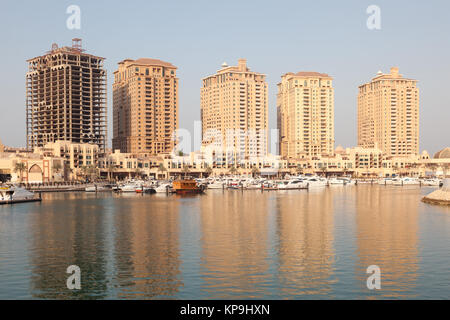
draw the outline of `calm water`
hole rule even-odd
[[[420,202],[421,197],[434,189],[429,188],[358,185],[347,187],[331,187],[308,192],[304,190],[277,192],[209,190],[206,195],[186,197],[159,195],[65,193],[44,195],[44,202],[0,207],[0,299],[119,299],[308,299],[437,298],[450,299],[450,208],[429,205]],[[81,269],[82,288],[79,292],[66,289],[66,267],[77,264]],[[366,268],[370,265],[379,265],[382,275],[382,290],[368,291]]]

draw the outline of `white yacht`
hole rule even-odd
[[[207,188],[210,189],[223,189],[224,187],[224,182],[220,180],[214,180],[208,183],[207,184]]]
[[[158,193],[165,193],[169,191],[170,193],[171,189],[171,184],[169,183],[163,183],[161,184],[153,190],[157,191],[155,192]]]
[[[284,182],[285,183],[278,184],[278,189],[281,190],[287,190],[304,189],[308,188],[308,184],[306,181],[299,179],[293,179],[289,180]]]
[[[328,184],[331,185],[344,185],[346,184],[346,180],[343,179],[338,177],[334,177],[329,179],[328,180]]]
[[[10,186],[12,187],[4,187],[0,188],[0,201],[22,201],[35,199],[35,194],[23,188],[15,186]]]
[[[379,180],[378,179],[378,184],[381,185],[390,185],[394,184],[395,178],[384,178]]]
[[[320,177],[316,177],[312,176],[310,177],[304,177],[303,179],[308,185],[308,187],[324,187],[328,185],[328,183],[327,179]]]
[[[120,187],[120,190],[123,192],[136,192],[137,188],[141,187],[138,184],[134,183],[127,183]]]
[[[429,178],[421,180],[422,185],[427,186],[440,186],[442,182],[438,179],[436,178]]]
[[[419,185],[420,183],[420,182],[417,178],[403,177],[404,178],[399,178],[395,180],[393,184],[396,185]]]

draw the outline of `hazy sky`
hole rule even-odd
[[[26,142],[25,111],[25,74],[27,70],[27,59],[44,54],[56,42],[59,46],[70,45],[73,37],[83,38],[83,47],[90,53],[105,57],[108,74],[108,143],[112,137],[112,76],[118,62],[124,59],[145,57],[162,59],[177,65],[180,82],[180,127],[192,130],[194,121],[200,119],[200,94],[201,78],[216,72],[224,61],[231,65],[236,64],[239,57],[246,58],[250,69],[267,75],[269,86],[269,128],[276,128],[276,85],[285,72],[312,71],[327,73],[334,78],[335,96],[335,127],[336,145],[355,146],[357,139],[357,86],[370,80],[378,70],[388,73],[390,66],[398,66],[403,76],[419,79],[420,97],[421,150],[426,149],[431,153],[450,145],[450,86],[448,80],[450,73],[450,1],[381,1],[377,0],[329,1],[261,1],[235,0],[217,1],[210,0],[156,1],[61,1],[9,1],[1,0],[0,15],[1,56],[0,63],[0,141],[9,146],[24,146]],[[66,27],[67,7],[73,4],[81,7],[81,30],[70,30]],[[381,30],[369,30],[365,24],[369,15],[365,12],[369,5],[378,5],[381,10]]]

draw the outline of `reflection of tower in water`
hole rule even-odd
[[[276,198],[278,215],[276,224],[278,229],[279,247],[278,246],[279,266],[278,273],[282,296],[309,295],[325,295],[330,293],[332,284],[336,281],[333,278],[333,266],[335,255],[333,244],[334,240],[333,201],[332,191],[324,190],[313,192],[300,192],[293,197],[291,193],[284,195],[280,195]]]
[[[182,284],[179,278],[180,269],[179,248],[179,202],[174,199],[168,201],[161,197],[142,197],[136,196],[130,201],[124,201],[120,199],[114,203],[116,236],[115,241],[115,269],[119,289],[119,298],[163,298],[175,295]]]
[[[47,195],[47,200],[42,205],[34,207],[40,212],[31,214],[30,233],[34,239],[30,242],[31,248],[29,248],[32,268],[32,290],[34,298],[57,299],[74,299],[105,298],[107,289],[106,280],[105,234],[105,214],[101,203],[94,200],[73,201],[73,194],[64,194],[62,200],[60,195],[59,200],[51,201],[52,195]],[[81,276],[82,282],[81,290],[68,290],[66,286],[67,277],[71,276],[65,272],[69,265],[78,265],[82,272]],[[72,201],[64,201],[70,198]]]
[[[366,281],[370,274],[366,274],[367,266],[376,265],[381,268],[381,290],[375,293],[381,293],[385,298],[394,297],[400,297],[407,298],[409,290],[413,289],[417,280],[418,262],[417,236],[418,228],[417,191],[399,187],[358,186],[356,196],[357,253],[359,261],[356,266],[356,275],[361,286],[366,287]]]
[[[234,298],[261,298],[267,294],[266,288],[269,275],[268,270],[269,266],[268,259],[268,230],[269,226],[268,217],[268,202],[267,193],[261,194],[251,191],[243,192],[216,192],[212,191],[201,201],[202,255],[202,274],[204,282],[204,289],[210,297],[215,299]]]

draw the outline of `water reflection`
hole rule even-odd
[[[175,200],[167,201],[167,197],[134,196],[129,202],[119,198],[113,204],[114,209],[115,249],[114,253],[115,263],[115,278],[117,282],[118,298],[165,298],[175,296],[182,283],[178,277],[180,272],[179,247],[178,239],[179,225],[179,202]]]
[[[262,194],[258,191],[238,192],[223,192],[218,190],[209,193],[207,197],[203,198],[200,205],[201,213],[202,247],[202,277],[205,283],[203,288],[212,299],[238,298],[263,298],[267,293],[267,282],[270,277],[268,273],[269,266],[268,257],[268,211],[267,194]]]
[[[0,298],[111,299],[213,298],[217,299],[260,298],[284,299],[307,298],[419,298],[448,297],[450,278],[448,246],[450,239],[450,209],[421,203],[420,199],[427,190],[418,188],[360,185],[352,186],[278,192],[209,190],[204,196],[184,197],[163,194],[147,195],[100,193],[96,194],[78,193],[45,194],[43,202],[0,207]],[[67,266],[77,264],[82,270],[82,290],[72,292],[66,288]],[[382,290],[368,291],[366,269],[370,264],[381,267]]]
[[[331,293],[331,286],[335,281],[333,277],[333,264],[335,257],[333,246],[333,194],[326,189],[317,189],[309,192],[301,191],[293,195],[294,191],[284,194],[280,194],[276,199],[276,209],[278,213],[276,221],[279,241],[279,263],[278,274],[282,296],[290,297],[325,295]]]
[[[71,299],[106,298],[106,288],[107,278],[105,272],[106,262],[105,258],[104,225],[105,212],[103,202],[95,198],[86,199],[82,202],[78,201],[70,201],[76,198],[75,194],[53,195],[47,195],[52,200],[33,207],[37,212],[31,215],[29,223],[32,240],[28,242],[31,262],[32,284],[31,292],[34,298]],[[66,283],[68,275],[65,270],[71,265],[78,265],[82,271],[82,290],[67,290]]]
[[[361,285],[361,292],[367,292],[366,280],[369,275],[365,273],[369,265],[377,265],[381,268],[382,290],[371,291],[372,298],[375,294],[385,298],[414,298],[413,290],[416,285],[419,259],[418,258],[418,206],[416,193],[407,192],[407,188],[393,187],[382,187],[358,186],[355,198],[355,205],[357,232],[356,236],[358,261],[355,267],[355,274]],[[412,191],[418,189],[413,187]]]

